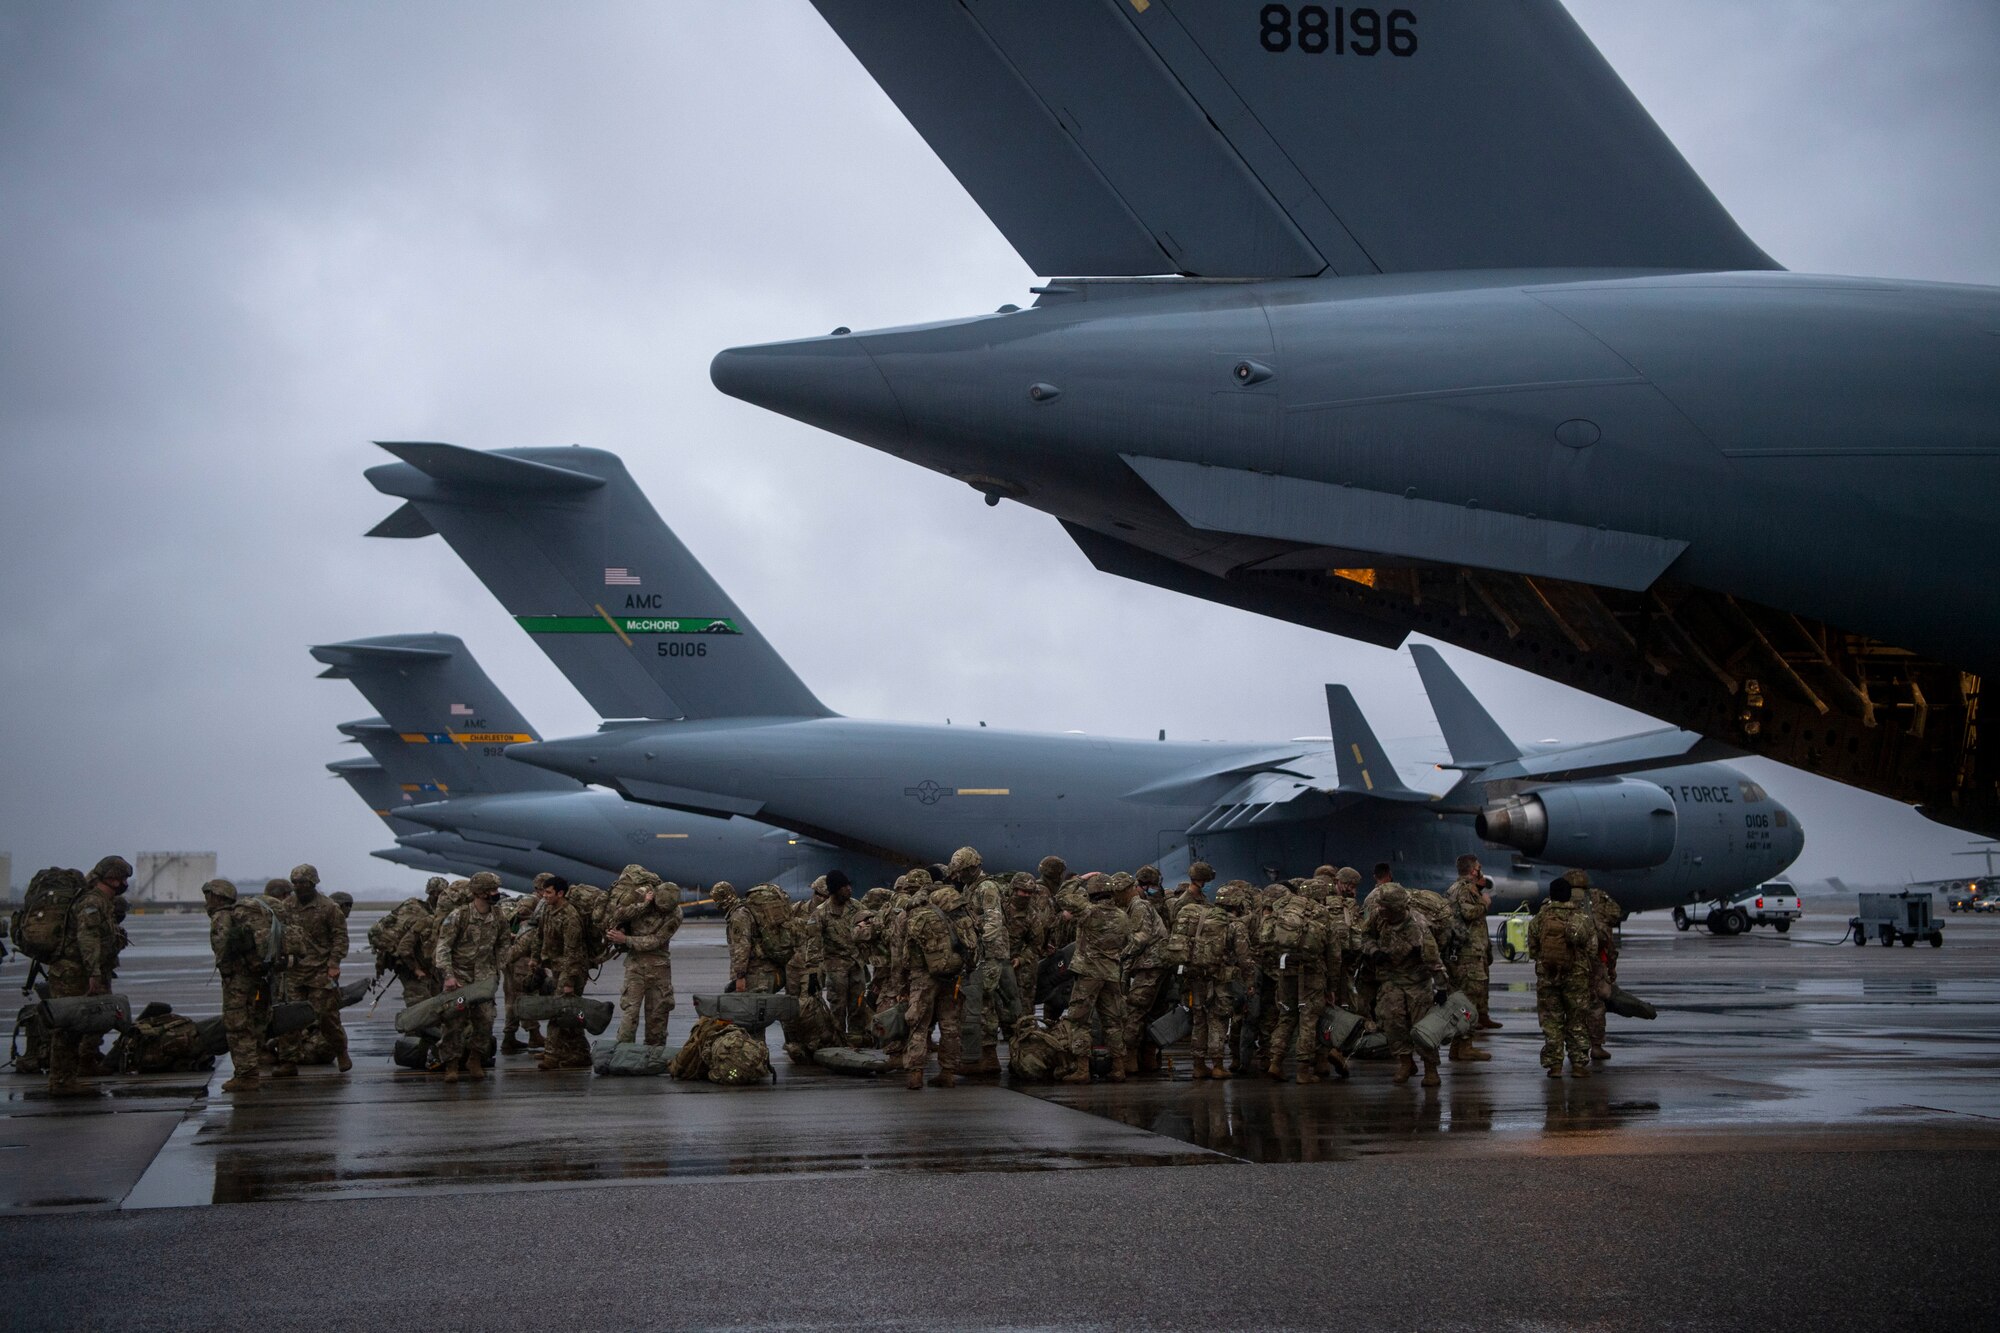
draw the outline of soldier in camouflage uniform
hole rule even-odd
[[[447,882],[441,877],[433,877],[430,882],[437,890],[427,889],[425,898],[407,898],[374,924],[368,933],[367,942],[375,958],[377,978],[392,972],[400,985],[403,1007],[407,1007],[437,994],[437,981],[422,955],[413,953],[409,948],[410,936],[422,936],[428,926],[434,928],[430,905]]]
[[[882,1005],[889,964],[888,916],[894,896],[889,888],[878,886],[869,889],[862,897],[854,919],[853,934],[862,980],[861,1021],[864,1025]]]
[[[1164,922],[1170,932],[1174,931],[1177,914],[1181,906],[1191,903],[1208,904],[1206,886],[1216,878],[1215,871],[1207,862],[1196,861],[1189,868],[1189,878],[1180,885],[1175,893],[1167,897],[1161,913]]]
[[[522,941],[539,933],[540,887],[548,876],[546,872],[534,880],[534,894],[506,902],[499,907],[509,944],[501,975],[503,1001],[500,1054],[517,1054],[545,1048],[540,1023],[519,1016],[519,1002],[524,995],[539,994],[544,978],[532,943],[523,948]]]
[[[785,966],[786,988],[788,993],[802,997],[823,992],[825,971],[825,954],[820,911],[831,895],[828,880],[823,874],[814,880],[808,898],[791,906],[792,930],[795,946]]]
[[[1060,891],[1068,881],[1067,868],[1062,858],[1052,855],[1042,858],[1037,870],[1037,900],[1045,922],[1044,932],[1048,953],[1058,952],[1074,940],[1075,917],[1062,911],[1058,902]]]
[[[865,1002],[866,979],[865,944],[855,936],[864,914],[861,906],[854,900],[852,882],[844,871],[836,869],[827,873],[828,898],[817,910],[816,932],[822,944],[825,997],[834,1023],[845,1039],[864,1030],[866,1021]]]
[[[900,905],[893,910],[890,919],[891,985],[894,1002],[907,1005],[911,992],[912,968],[908,947],[908,932],[911,912],[927,903],[934,884],[928,871],[918,868],[908,872],[900,881]]]
[[[1041,910],[1036,879],[1025,872],[1016,872],[1009,881],[1012,895],[1011,909],[1006,915],[1010,961],[1014,973],[1017,999],[1020,1013],[1031,1016],[1038,999],[1037,989],[1040,963],[1047,952],[1046,943],[1049,917]]]
[[[1065,1043],[1073,1062],[1072,1072],[1064,1077],[1066,1082],[1088,1082],[1094,1026],[1102,1031],[1109,1051],[1111,1081],[1122,1082],[1126,1079],[1124,1055],[1125,1005],[1120,966],[1132,931],[1129,915],[1114,902],[1110,877],[1093,874],[1083,886],[1066,886],[1058,902],[1073,919],[1076,947],[1069,966],[1073,979],[1070,1003],[1055,1034]]]
[[[1581,871],[1571,871],[1551,883],[1548,898],[1528,925],[1527,949],[1536,966],[1537,1014],[1544,1040],[1540,1059],[1550,1078],[1561,1078],[1565,1054],[1569,1059],[1572,1077],[1589,1076],[1588,1011],[1593,963],[1599,948],[1596,916],[1577,895],[1576,880],[1586,879]]]
[[[317,1036],[333,1053],[338,1069],[345,1074],[353,1068],[340,1015],[339,975],[350,945],[345,916],[332,900],[319,892],[319,874],[312,864],[300,864],[290,874],[293,904],[285,933],[292,962],[285,981],[288,997],[309,1001],[317,1017]],[[296,1054],[289,1048],[282,1048],[276,1076],[291,1077],[297,1074]]]
[[[492,978],[496,981],[509,943],[506,925],[495,904],[499,891],[497,879],[489,885],[483,881],[470,887],[470,901],[447,912],[436,930],[432,961],[445,993]],[[438,1054],[447,1084],[457,1082],[462,1074],[474,1080],[484,1079],[484,1057],[494,1024],[494,1004],[489,998],[469,1005],[461,1012],[449,1013],[444,1020]]]
[[[980,854],[973,847],[960,847],[947,864],[947,873],[963,898],[976,930],[977,946],[974,964],[979,984],[981,1043],[979,1055],[970,1072],[978,1074],[999,1073],[997,1047],[1002,1032],[1010,1027],[1017,1010],[1012,974],[1010,941],[1005,919],[1008,891],[997,878],[987,875]]]
[[[113,906],[133,876],[131,865],[120,856],[103,857],[86,877],[86,887],[73,899],[62,950],[57,960],[45,966],[51,999],[111,993],[120,947]],[[81,1073],[95,1069],[102,1037],[49,1032],[47,1092],[53,1097],[94,1095],[94,1090],[82,1082]]]
[[[1597,947],[1593,956],[1588,1011],[1587,1031],[1590,1041],[1590,1057],[1595,1062],[1608,1061],[1611,1057],[1605,1045],[1607,1004],[1616,981],[1620,942],[1617,929],[1624,915],[1618,903],[1606,891],[1589,885],[1587,875],[1582,870],[1571,870],[1571,878],[1595,922],[1597,933]]]
[[[624,979],[620,1001],[621,1018],[617,1041],[625,1044],[637,1039],[643,1017],[646,1044],[664,1047],[674,1000],[669,942],[683,923],[679,887],[637,865],[627,865],[612,886],[611,926],[605,934],[610,943],[624,950]]]
[[[1398,1062],[1394,1082],[1402,1085],[1415,1073],[1410,1026],[1447,994],[1448,978],[1434,938],[1423,916],[1412,908],[1408,889],[1390,880],[1379,884],[1371,895],[1370,911],[1361,928],[1362,951],[1376,963],[1379,980],[1378,1014],[1391,1056]],[[1425,1052],[1423,1087],[1437,1087],[1440,1081],[1435,1053]]]
[[[905,1014],[908,1029],[904,1053],[907,1089],[922,1089],[932,1026],[938,1029],[939,1073],[931,1081],[933,1087],[952,1088],[961,1058],[961,982],[977,955],[977,928],[957,888],[948,884],[929,889],[924,901],[912,905],[906,921],[905,946],[909,993]]]
[[[1463,938],[1451,968],[1453,986],[1478,1009],[1478,1029],[1494,1029],[1501,1026],[1490,1019],[1489,1009],[1491,938],[1485,922],[1491,902],[1491,882],[1484,877],[1478,856],[1467,853],[1457,858],[1457,878],[1446,894],[1448,907],[1462,928]],[[1475,1049],[1469,1036],[1454,1041],[1449,1057],[1455,1061],[1491,1059],[1488,1053]]]
[[[1344,1079],[1348,1072],[1344,1054],[1320,1044],[1321,1023],[1326,1007],[1333,1003],[1334,978],[1342,968],[1348,941],[1345,913],[1337,906],[1332,867],[1323,867],[1299,889],[1315,917],[1323,946],[1307,955],[1300,973],[1298,1025],[1296,1043],[1299,1083],[1315,1082],[1334,1072]]]
[[[549,973],[555,996],[583,996],[592,960],[586,946],[583,920],[576,906],[568,901],[568,880],[552,875],[542,883],[539,928],[530,938],[541,967]],[[591,1054],[581,1023],[572,1019],[549,1020],[545,1049],[536,1067],[545,1071],[591,1068]]]
[[[1237,968],[1245,950],[1239,907],[1207,903],[1196,888],[1196,897],[1180,894],[1172,931],[1183,941],[1180,951],[1187,959],[1182,976],[1191,1018],[1190,1050],[1195,1080],[1229,1078],[1224,1064],[1229,1020],[1236,1004],[1233,989]],[[1234,900],[1225,887],[1223,896]]]
[[[1365,1019],[1371,1016],[1370,1010],[1359,1007],[1353,982],[1357,962],[1356,943],[1362,916],[1356,897],[1360,882],[1360,873],[1352,867],[1341,867],[1331,876],[1335,892],[1328,902],[1329,908],[1341,916],[1344,922],[1346,943],[1345,951],[1332,979],[1333,1003],[1353,1009]]]
[[[1159,998],[1164,974],[1167,931],[1156,907],[1143,896],[1137,877],[1120,872],[1110,877],[1114,901],[1127,915],[1130,928],[1122,962],[1125,975],[1125,1019],[1123,1031],[1124,1067],[1128,1074],[1139,1072],[1141,1065],[1141,1037],[1143,1025],[1153,1016],[1154,1003]],[[1159,1052],[1154,1048],[1148,1052],[1149,1062],[1156,1065]],[[1159,873],[1153,869],[1153,888],[1159,888]]]

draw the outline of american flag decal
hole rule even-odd
[[[458,703],[453,703],[450,707],[450,712],[452,716],[463,716],[468,717],[473,716],[475,710],[468,706]]]
[[[631,574],[628,568],[620,567],[615,568],[607,567],[604,572],[604,582],[606,586],[641,586],[641,580],[638,576]]]

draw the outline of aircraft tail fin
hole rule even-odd
[[[420,528],[439,532],[603,718],[691,719],[742,716],[827,716],[827,711],[662,520],[615,454],[573,447],[482,452],[445,444],[387,443],[380,446],[404,461],[368,470],[376,489],[409,502],[375,530],[379,535],[404,535]]]
[[[1401,779],[1351,693],[1345,686],[1327,684],[1326,691],[1330,724],[1336,757],[1340,791],[1396,800],[1430,800],[1427,795],[1409,788]]]
[[[1474,769],[1520,758],[1522,753],[1435,649],[1425,644],[1411,644],[1410,650],[1455,766]]]
[[[1557,0],[1394,6],[1267,4],[1259,0],[1014,0],[884,6],[877,0],[813,0],[821,14],[1029,264],[1040,274],[1266,277],[1475,269],[1620,267],[1714,270],[1776,268],[1744,234]]]
[[[351,680],[394,733],[394,744],[428,754],[432,778],[454,795],[512,792],[581,790],[581,785],[572,779],[504,757],[505,746],[541,739],[522,714],[484,671],[459,638],[442,634],[407,634],[361,639],[312,647],[312,656],[329,668],[320,676]]]

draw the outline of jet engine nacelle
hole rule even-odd
[[[1502,798],[1489,803],[1475,819],[1480,838],[1517,849],[1533,857],[1580,868],[1609,870],[1640,869],[1661,865],[1670,857],[1676,840],[1677,814],[1670,796],[1655,783],[1623,777],[1611,782],[1558,784]]]

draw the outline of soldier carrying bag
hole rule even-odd
[[[396,1016],[395,1025],[398,1032],[406,1034],[438,1025],[449,1015],[463,1012],[471,1005],[492,1000],[498,985],[498,975],[493,976],[449,990],[405,1008]],[[290,1006],[278,1006],[273,1012],[272,1035],[280,1035],[277,1030],[277,1011]]]
[[[1471,1036],[1477,1025],[1478,1015],[1476,1007],[1461,993],[1454,991],[1442,1003],[1411,1025],[1410,1036],[1413,1043],[1422,1050],[1432,1054],[1455,1041]]]
[[[128,1000],[123,995],[86,995],[43,1000],[43,1016],[51,1030],[76,1036],[99,1036],[114,1029],[125,1029],[131,1026],[131,1013]]]
[[[615,1007],[606,1000],[576,996],[523,995],[516,1000],[515,1012],[518,1017],[529,1022],[549,1022],[566,1020],[578,1023],[594,1036],[601,1034],[609,1026]]]
[[[1186,1038],[1192,1031],[1191,1012],[1185,1003],[1176,1003],[1173,1007],[1150,1023],[1146,1029],[1147,1034],[1155,1044],[1162,1048],[1168,1047]]]
[[[48,867],[35,873],[24,893],[22,905],[12,916],[11,929],[17,950],[30,959],[46,967],[62,959],[73,933],[72,916],[75,903],[87,887],[81,872],[61,867]]]

